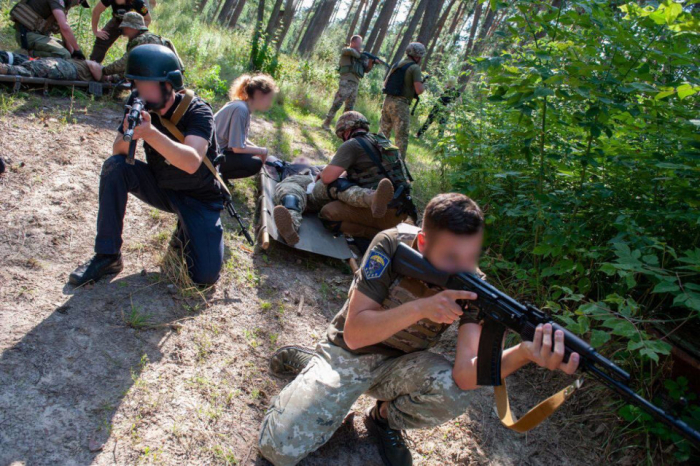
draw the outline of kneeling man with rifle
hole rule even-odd
[[[260,453],[277,466],[295,464],[329,440],[357,399],[364,394],[377,400],[366,416],[377,438],[383,463],[389,466],[412,465],[412,456],[402,437],[401,430],[435,427],[463,414],[472,401],[475,388],[493,384],[499,418],[505,426],[518,432],[527,432],[551,415],[581,385],[577,382],[554,394],[516,421],[510,410],[503,379],[529,363],[571,374],[582,370],[698,445],[700,433],[647,401],[628,388],[629,374],[599,354],[591,346],[554,322],[533,305],[522,305],[487,283],[477,266],[483,244],[484,218],[476,203],[462,194],[440,194],[431,200],[425,210],[422,229],[404,223],[376,235],[349,290],[348,300],[331,322],[326,335],[314,351],[294,346],[281,347],[272,357],[270,368],[277,375],[299,374],[273,401],[262,423],[259,440]],[[454,321],[459,325],[455,362],[430,350]],[[503,351],[504,332],[507,328],[520,334],[522,342]]]
[[[70,283],[77,286],[99,280],[102,276],[120,272],[123,267],[121,253],[123,224],[129,192],[155,208],[178,215],[178,227],[170,244],[183,249],[190,277],[197,284],[210,285],[218,280],[223,260],[224,244],[220,213],[224,206],[224,185],[211,163],[217,157],[213,113],[209,105],[189,90],[185,90],[178,57],[168,48],[161,45],[149,44],[136,47],[129,53],[126,66],[126,78],[132,81],[136,89],[129,97],[123,123],[119,127],[113,146],[113,155],[103,163],[100,179],[95,256],[70,274]],[[132,159],[137,140],[143,140],[147,163]],[[140,121],[136,121],[130,109],[141,107]]]
[[[372,241],[349,292],[349,299],[332,321],[325,337],[317,346],[315,352],[295,347],[283,347],[272,357],[271,370],[280,375],[302,371],[274,400],[263,421],[259,441],[261,454],[276,465],[293,465],[325,443],[339,426],[357,399],[364,394],[377,399],[376,405],[366,414],[378,437],[381,456],[387,465],[412,465],[411,454],[401,434],[401,430],[434,427],[463,414],[471,402],[473,390],[477,388],[476,368],[479,359],[477,353],[481,329],[479,311],[475,306],[457,304],[477,299],[476,293],[459,290],[445,290],[399,274],[393,269],[394,256],[402,242],[418,250],[436,267],[451,272],[476,271],[482,246],[484,223],[482,212],[472,200],[461,194],[444,194],[436,197],[426,207],[422,229],[406,224],[379,233]],[[549,325],[538,328],[532,342],[521,343],[504,351],[501,366],[501,376],[506,377],[531,361],[550,370],[560,369],[571,375],[576,370],[579,356],[574,354],[564,363],[564,341],[562,332],[554,333]],[[445,330],[455,321],[459,324],[456,359],[453,364],[443,356],[427,350],[436,344]]]

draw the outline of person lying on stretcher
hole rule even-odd
[[[77,81],[102,81],[102,67],[99,63],[88,60],[65,59],[52,57],[40,58],[33,59],[23,54],[13,54],[9,52],[0,51],[0,75],[11,75],[25,77],[45,78],[54,80]]]
[[[274,193],[273,202],[275,206],[273,215],[278,231],[288,245],[294,245],[299,242],[299,230],[304,212],[318,212],[325,205],[335,200],[339,200],[349,205],[358,207],[371,209],[373,216],[379,218],[385,216],[387,205],[393,200],[394,190],[391,183],[387,178],[381,181],[376,190],[361,188],[344,178],[340,178],[337,183],[330,187],[317,180],[324,166],[313,166],[310,160],[305,157],[298,157],[290,164],[284,164],[273,157],[269,157],[266,165],[275,167],[281,176]]]

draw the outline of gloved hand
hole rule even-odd
[[[79,60],[86,60],[86,58],[80,49],[75,49],[71,55],[72,58]]]

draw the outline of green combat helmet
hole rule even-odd
[[[119,28],[130,28],[135,29],[141,31],[148,31],[148,28],[145,23],[143,16],[136,12],[132,11],[127,13],[123,17],[121,24],[120,22]]]
[[[425,46],[421,43],[417,42],[411,42],[407,47],[405,52],[407,56],[420,59],[427,53]]]
[[[335,133],[341,140],[347,130],[354,129],[363,129],[369,131],[369,122],[365,116],[356,111],[349,111],[342,114],[337,121],[335,129]]]
[[[125,77],[130,80],[153,81],[164,83],[170,83],[176,91],[182,90],[184,86],[183,76],[177,55],[167,47],[155,44],[146,44],[135,47],[128,55],[127,60]]]

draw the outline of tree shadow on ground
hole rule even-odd
[[[14,345],[3,352],[0,361],[0,464],[64,464],[69,457],[77,464],[90,464],[110,435],[113,416],[129,390],[139,383],[139,376],[146,365],[162,359],[161,345],[169,336],[176,320],[189,315],[176,301],[177,297],[168,293],[166,285],[158,280],[158,273],[130,275],[111,282],[101,281],[91,289],[69,289],[70,298]]]

